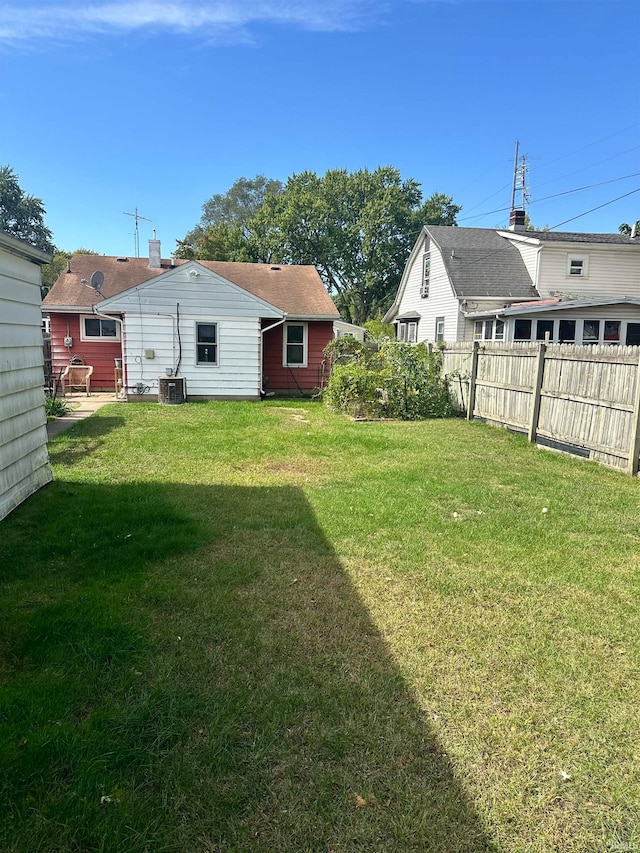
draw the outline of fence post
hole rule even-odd
[[[532,402],[530,419],[528,433],[528,441],[535,443],[536,439],[540,409],[542,383],[543,383],[546,344],[541,342],[538,347],[538,351],[536,359],[536,371],[534,379]]]
[[[467,420],[473,420],[474,415],[475,399],[476,386],[478,367],[479,345],[479,341],[474,341],[473,346],[470,371],[467,411],[466,416]]]
[[[631,438],[629,450],[629,455],[627,471],[630,476],[635,476],[638,472],[638,465],[640,453],[640,353],[639,351],[638,364],[636,368],[636,381],[634,399],[634,407],[631,428]]]

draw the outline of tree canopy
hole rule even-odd
[[[285,184],[259,176],[251,180],[241,177],[226,194],[213,196],[204,206],[202,220],[178,245],[177,256],[192,258],[315,265],[344,318],[359,324],[377,316],[388,308],[399,283],[408,254],[423,225],[455,225],[460,207],[444,194],[436,193],[423,202],[420,184],[413,179],[403,180],[394,167],[381,167],[373,171],[365,169],[350,173],[345,170],[330,170],[323,176],[307,171],[291,176]]]
[[[626,223],[622,223],[619,227],[619,233],[626,236],[631,236],[634,226],[630,224]],[[640,236],[640,219],[635,224],[635,231],[638,236]]]
[[[51,238],[51,231],[44,225],[44,216],[46,212],[41,199],[25,193],[20,186],[18,177],[10,166],[0,166],[0,230],[25,241],[46,252],[54,252],[54,247]]]

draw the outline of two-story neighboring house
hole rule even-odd
[[[640,344],[640,240],[618,234],[591,234],[525,231],[523,211],[513,211],[510,230],[424,226],[409,258],[394,302],[383,322],[395,323],[397,339],[417,342],[474,340],[511,341],[544,341],[572,343],[617,343]]]

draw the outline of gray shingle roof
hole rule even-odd
[[[446,226],[426,226],[427,230],[442,252],[444,263],[456,296],[460,299],[474,299],[489,297],[524,300],[538,296],[519,252],[506,238],[502,237],[493,229],[461,228]]]
[[[640,245],[640,240],[636,239],[632,239],[628,236],[620,234],[563,232],[543,231],[527,231],[516,233],[546,242],[570,242],[615,245]]]

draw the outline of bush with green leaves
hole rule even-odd
[[[52,418],[61,417],[69,414],[72,410],[68,402],[55,398],[49,396],[45,396],[45,411],[48,419]]]
[[[353,416],[374,418],[383,417],[410,420],[452,416],[456,413],[449,392],[446,381],[442,375],[442,358],[440,350],[430,351],[424,344],[412,345],[393,341],[383,345],[377,354],[365,349],[354,354],[348,363],[335,365],[324,395],[325,402],[330,406]]]

